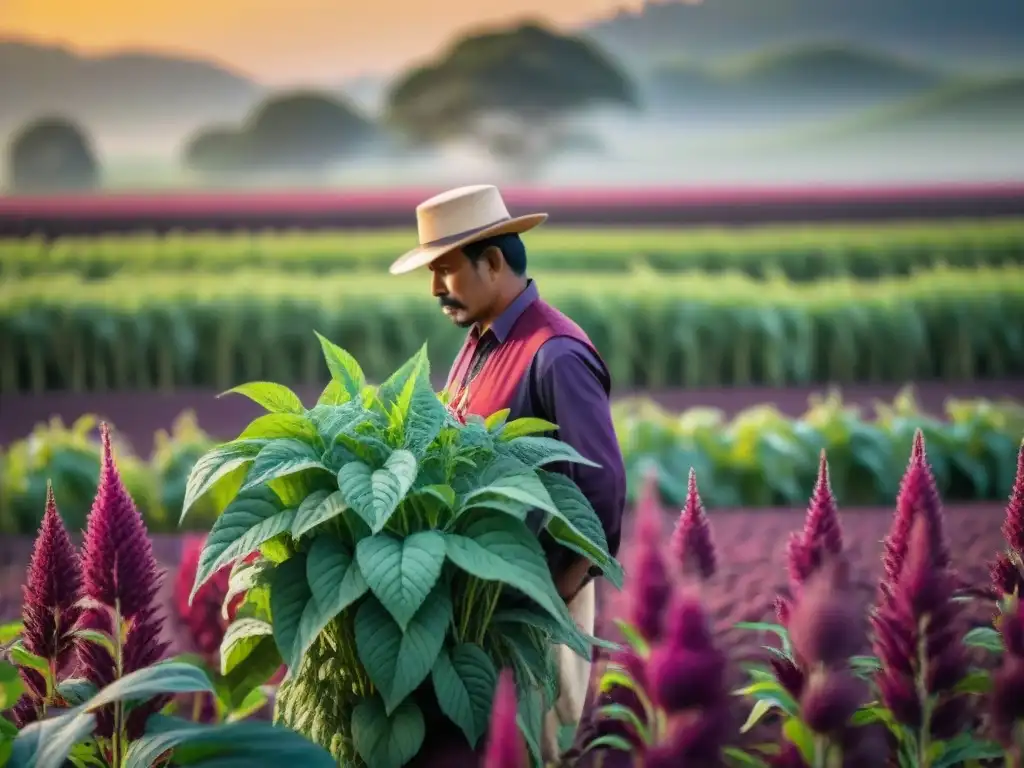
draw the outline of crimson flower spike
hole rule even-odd
[[[823,449],[820,455],[818,476],[805,519],[805,524],[802,533],[791,536],[787,549],[790,581],[795,593],[819,569],[826,558],[842,555],[843,539],[836,501],[831,488],[826,454]]]
[[[168,646],[162,637],[163,619],[158,598],[161,576],[142,517],[125,487],[115,464],[107,424],[100,424],[102,460],[98,490],[86,524],[83,563],[83,594],[85,605],[80,624],[84,628],[105,633],[113,643],[121,645],[121,673],[126,674],[149,666],[163,658]],[[134,707],[128,715],[125,733],[114,734],[114,704],[97,712],[97,736],[106,739],[137,738],[142,735],[147,717],[167,703],[168,697],[157,697]],[[114,660],[103,645],[79,638],[78,649],[82,675],[99,688],[109,685],[119,674]]]
[[[506,668],[501,672],[493,701],[487,747],[481,768],[527,768],[527,754],[525,745],[517,723],[517,702],[514,678],[510,669]]]
[[[52,486],[48,483],[44,516],[34,545],[23,593],[23,620],[22,643],[24,649],[48,662],[52,680],[59,681],[73,660],[73,628],[81,612],[78,604],[81,581],[79,557],[58,512]],[[19,728],[46,715],[47,706],[60,702],[49,700],[45,678],[35,669],[23,667],[18,670],[28,692],[14,709]]]
[[[934,478],[927,461],[923,433],[917,429],[914,439],[914,444],[909,464],[901,482],[893,524],[883,546],[884,575],[880,587],[880,597],[887,600],[899,578],[907,554],[911,530],[918,517],[924,517],[930,538],[930,551],[936,568],[948,570],[951,566],[951,556],[948,542],[945,535],[942,508]]]
[[[997,597],[1005,599],[1014,595],[1018,597],[1024,596],[1024,440],[1018,452],[1017,469],[1001,531],[1007,544],[1006,550],[998,554],[990,569],[992,586]]]
[[[627,606],[626,619],[647,643],[655,642],[660,638],[662,615],[671,595],[671,578],[662,550],[662,510],[657,498],[657,481],[655,473],[651,471],[646,474],[642,491],[639,495],[635,513],[636,517],[630,543],[630,577],[625,586],[623,597]]]
[[[698,490],[695,472],[692,467],[689,473],[687,497],[670,542],[670,550],[684,576],[708,580],[715,574],[717,566],[716,553],[706,513]]]
[[[992,676],[992,689],[989,699],[990,720],[994,735],[1001,745],[1008,750],[1019,760],[1024,757],[1024,744],[1015,744],[1015,736],[1024,720],[1024,698],[1021,694],[1024,689],[1024,602],[1018,602],[1002,618],[1000,628],[1005,648],[1001,665]]]

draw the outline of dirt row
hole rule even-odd
[[[168,428],[179,414],[190,409],[195,412],[202,427],[216,437],[226,439],[236,436],[250,420],[260,414],[259,408],[239,395],[218,399],[213,391],[182,390],[169,393],[139,392],[87,393],[80,394],[63,392],[41,395],[0,395],[0,446],[28,435],[35,425],[58,415],[67,425],[85,413],[94,413],[111,422],[119,433],[142,455],[149,455],[155,430]],[[650,397],[672,412],[695,407],[715,407],[730,415],[754,405],[773,403],[784,413],[795,417],[806,410],[810,395],[823,393],[826,387],[816,386],[784,388],[722,388],[618,393],[618,397],[641,395]],[[972,382],[928,382],[915,384],[914,391],[922,409],[935,415],[942,415],[946,398],[1024,398],[1024,380],[995,380]],[[870,410],[876,400],[891,402],[901,388],[896,385],[856,385],[841,388],[844,401]],[[299,387],[298,392],[304,403],[314,403],[320,390]]]
[[[758,655],[764,639],[729,627],[739,621],[772,621],[774,597],[786,587],[785,548],[788,535],[802,526],[804,510],[762,510],[712,511],[711,525],[719,560],[719,570],[704,594],[707,606],[721,632],[719,638],[736,658]],[[950,507],[945,510],[946,533],[953,543],[954,565],[969,583],[980,586],[988,582],[987,564],[1004,546],[999,528],[1005,511],[1001,504]],[[881,567],[881,543],[892,522],[892,510],[873,508],[841,511],[845,548],[851,564],[858,597],[866,609],[874,598]],[[33,544],[29,537],[5,537],[0,544],[0,620],[12,619],[19,613],[21,587]],[[155,554],[161,565],[172,575],[179,560],[181,537],[176,535],[153,536]],[[611,630],[610,619],[616,614],[618,593],[602,586],[600,596],[599,621],[606,631]],[[170,601],[170,577],[165,579],[166,600]],[[666,512],[666,529],[673,523],[672,517]],[[621,558],[628,563],[628,543]],[[972,620],[985,619],[975,615]]]

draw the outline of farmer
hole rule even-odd
[[[520,235],[546,221],[546,213],[511,217],[496,187],[483,185],[453,189],[421,203],[416,210],[420,245],[396,260],[389,271],[397,276],[426,266],[431,272],[431,292],[455,325],[469,330],[446,383],[456,413],[485,416],[509,407],[509,420],[532,415],[559,425],[556,435],[601,468],[570,464],[548,467],[569,474],[593,506],[603,525],[612,556],[617,553],[626,488],[625,471],[609,408],[610,373],[591,341],[573,321],[541,299],[537,283],[528,277],[526,250]],[[541,537],[555,584],[575,621],[588,634],[595,632],[595,576],[601,575],[586,560],[558,544],[545,533]],[[545,719],[543,746],[545,760],[556,759],[559,726],[579,723],[589,685],[591,663],[559,645],[560,697]],[[439,740],[433,723],[419,765],[454,765],[460,750],[468,753],[469,747],[455,729],[447,745],[432,749]]]

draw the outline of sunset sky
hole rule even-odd
[[[561,25],[573,25],[614,12],[618,8],[638,5],[642,0],[502,0],[491,3],[473,0],[253,0],[0,0],[0,36],[27,36],[51,42],[69,44],[85,52],[103,52],[128,48],[146,48],[211,57],[273,85],[301,82],[335,82],[349,77],[392,70],[432,53],[467,26],[534,17]]]

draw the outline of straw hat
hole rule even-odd
[[[534,228],[547,219],[547,213],[538,213],[515,217],[510,215],[498,189],[492,185],[476,185],[456,188],[434,196],[416,207],[419,246],[399,257],[388,270],[395,275],[407,273],[429,264],[435,260],[472,242],[502,234],[522,233]]]

